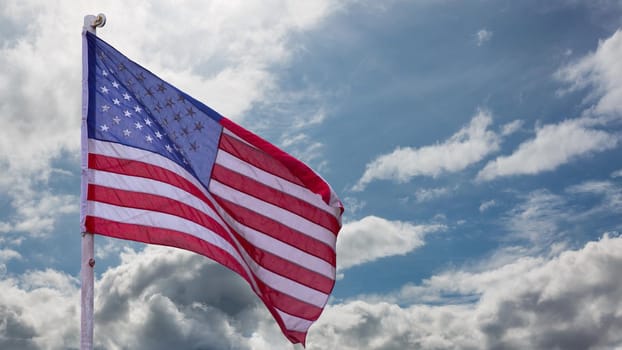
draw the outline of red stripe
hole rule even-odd
[[[285,166],[305,187],[318,194],[322,197],[325,203],[330,204],[331,194],[331,190],[329,186],[324,180],[305,164],[265,140],[228,119],[223,117],[220,121],[221,125],[236,135],[250,144],[265,152]]]
[[[87,232],[94,233],[111,237],[153,244],[175,247],[187,250],[203,255],[224,265],[241,276],[250,283],[245,269],[229,253],[222,249],[196,237],[182,232],[155,227],[123,223],[119,222],[91,216],[86,216],[86,223]]]
[[[307,334],[306,332],[302,332],[290,330],[286,328],[280,316],[274,308],[268,307],[268,309],[274,318],[277,322],[283,333],[291,342],[296,343],[302,343],[303,347],[305,347],[306,338]],[[264,304],[268,305],[269,301],[266,300],[260,297],[264,303]]]
[[[299,249],[309,254],[317,257],[335,266],[335,252],[330,246],[324,243],[280,223],[279,222],[250,210],[220,197],[214,196],[218,203],[223,208],[240,223],[251,228],[264,233],[274,238]]]
[[[201,211],[193,207],[176,200],[154,194],[122,190],[93,184],[88,184],[88,190],[87,199],[99,202],[125,207],[169,214],[194,222],[214,232],[229,242],[235,248],[234,242],[224,228],[213,218]]]
[[[276,176],[297,184],[303,186],[303,183],[282,164],[276,159],[275,159],[261,150],[252,147],[227,134],[223,133],[220,140],[219,148],[229,153],[235,157],[258,168]]]
[[[214,164],[212,173],[212,177],[220,182],[247,194],[296,214],[329,230],[336,234],[340,230],[340,225],[336,218],[328,213],[307,202],[283,192],[267,186],[246,176],[233,171],[218,164]]]
[[[211,217],[193,207],[178,201],[152,194],[120,190],[98,185],[88,184],[88,199],[91,200],[114,205],[170,214],[195,222],[219,235],[235,248],[237,246],[222,226]],[[231,230],[251,258],[261,266],[279,275],[325,293],[329,294],[333,287],[334,281],[324,276],[295,264],[295,263],[282,258],[258,248],[251,244],[235,231]]]
[[[89,154],[89,168],[119,174],[146,178],[166,183],[186,191],[198,198],[208,205],[211,209],[217,212],[215,207],[202,191],[198,187],[188,180],[174,172],[164,168],[148,163],[137,161],[117,158],[95,154]]]
[[[320,315],[323,309],[310,304],[306,302],[274,289],[268,286],[260,280],[257,280],[257,284],[263,295],[264,299],[268,300],[270,305],[279,309],[291,315],[311,321],[315,321]]]
[[[89,154],[88,167],[92,169],[121,174],[157,180],[185,190],[207,202],[207,199],[197,186],[188,180],[174,172],[158,166],[135,160],[123,159],[97,154]]]
[[[261,249],[248,242],[244,237],[237,235],[238,240],[248,254],[258,263],[265,268],[279,275],[329,295],[332,290],[335,282],[331,279],[327,277],[288,260],[282,258],[267,251]]]

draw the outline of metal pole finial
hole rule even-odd
[[[106,23],[106,16],[102,13],[101,13],[96,16],[94,15],[88,15],[84,17],[84,23],[83,30],[93,33],[95,33],[96,28],[101,27],[103,27]]]
[[[103,27],[106,23],[106,16],[102,13],[101,13],[97,15],[95,20],[92,25],[94,27]]]

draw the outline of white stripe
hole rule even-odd
[[[313,305],[320,308],[324,307],[329,295],[282,276],[264,268],[249,257],[243,249],[242,254],[244,255],[250,266],[260,279],[273,289],[280,291],[288,295],[305,303]]]
[[[184,168],[167,158],[156,153],[116,143],[101,141],[93,139],[89,139],[89,152],[96,154],[117,158],[143,162],[169,170],[187,180],[203,191],[205,188],[197,179]]]
[[[223,126],[222,132],[235,139],[245,144],[254,149],[259,149],[253,145],[240,137],[228,129],[224,127]]]
[[[329,230],[298,215],[274,205],[256,198],[212,179],[209,185],[209,191],[215,195],[258,213],[262,215],[273,219],[289,227],[324,243],[331,247],[335,247],[336,236]]]
[[[254,229],[240,223],[232,218],[230,225],[236,228],[236,229],[249,243],[273,254],[287,259],[290,263],[298,265],[310,270],[318,273],[335,281],[335,267],[329,263],[315,256],[311,255],[306,252]]]
[[[277,312],[283,321],[287,329],[292,331],[305,332],[309,329],[313,322],[308,320],[291,315],[277,308],[275,308]]]
[[[341,215],[341,209],[327,205],[322,199],[321,196],[311,191],[304,187],[267,172],[244,161],[221,149],[220,149],[216,158],[216,164],[217,164],[255,180],[267,186],[302,200],[330,214],[339,220]]]
[[[212,208],[199,198],[182,189],[167,183],[156,180],[89,169],[89,183],[122,190],[153,194],[175,200],[195,208],[218,222],[221,227],[225,226],[224,222]],[[335,280],[335,268],[329,263],[323,260],[256,230],[234,221],[233,226],[253,245],[289,261],[291,264],[296,264]]]

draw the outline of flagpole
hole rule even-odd
[[[82,236],[81,259],[81,323],[80,346],[81,350],[93,350],[93,339],[94,319],[93,315],[94,303],[94,238],[92,233],[86,232],[85,222],[86,212],[87,172],[88,163],[87,148],[88,82],[88,49],[86,39],[86,32],[96,34],[96,28],[105,26],[106,18],[104,14],[95,15],[88,15],[84,17],[82,45],[82,109],[81,136],[81,208],[80,221]]]

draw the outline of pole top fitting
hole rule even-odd
[[[96,16],[94,15],[86,15],[84,18],[84,23],[83,30],[93,33],[95,33],[97,27],[103,27],[106,23],[106,16],[102,13],[101,13]]]
[[[101,13],[97,15],[95,20],[92,25],[94,27],[103,27],[106,23],[106,16],[102,13]]]

